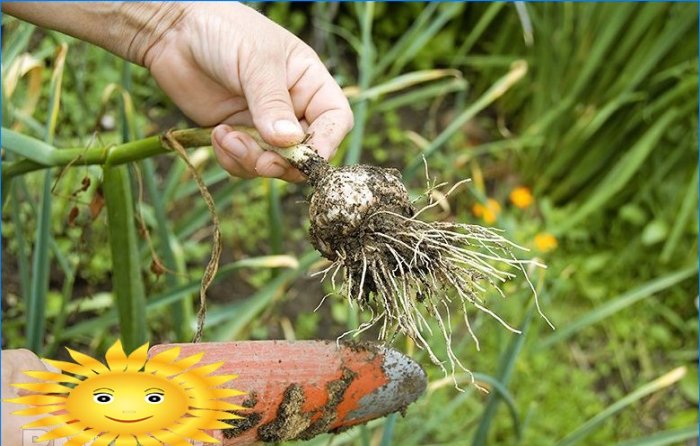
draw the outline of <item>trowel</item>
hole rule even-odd
[[[395,412],[402,412],[424,392],[427,382],[426,374],[418,363],[398,351],[377,343],[339,343],[335,341],[244,341],[238,342],[171,344],[156,345],[150,349],[149,356],[177,346],[183,356],[204,353],[200,364],[224,362],[217,373],[239,375],[223,386],[240,390],[246,394],[230,398],[230,402],[243,408],[235,413],[242,418],[227,421],[231,428],[206,432],[226,446],[250,445],[259,442],[276,442],[292,440],[307,440],[324,433],[339,433],[352,427]]]

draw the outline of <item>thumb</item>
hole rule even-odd
[[[243,85],[244,92],[252,117],[255,126],[265,142],[278,147],[287,147],[301,142],[304,137],[304,132],[295,115],[289,92],[287,88],[286,76],[283,70],[273,68],[266,73],[257,73],[258,80],[249,83],[249,88]]]

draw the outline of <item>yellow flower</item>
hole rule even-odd
[[[490,224],[495,222],[497,217],[501,210],[500,204],[496,200],[488,198],[485,206],[480,203],[475,203],[472,207],[472,213],[477,217],[482,218],[485,222]]]
[[[530,190],[526,187],[521,186],[514,189],[509,196],[510,201],[517,207],[522,209],[526,208],[532,204],[534,200]]]
[[[558,245],[557,239],[553,235],[549,233],[543,232],[544,233],[539,233],[535,236],[534,241],[535,245],[539,251],[543,252],[547,252],[555,249]]]

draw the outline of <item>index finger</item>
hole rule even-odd
[[[324,159],[330,158],[344,138],[353,126],[354,118],[348,101],[340,87],[323,65],[320,60],[316,59],[307,68],[290,90],[290,94],[297,116],[303,116],[309,124],[307,133],[313,135],[310,143]]]

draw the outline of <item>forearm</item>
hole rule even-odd
[[[174,2],[153,3],[149,2],[140,3],[130,2],[59,3],[47,2],[38,3],[30,2],[2,2],[2,11],[9,14],[42,27],[53,29],[100,46],[117,55],[135,63],[143,65],[143,61],[150,48],[163,38],[166,32],[179,24],[189,5],[184,3]]]

